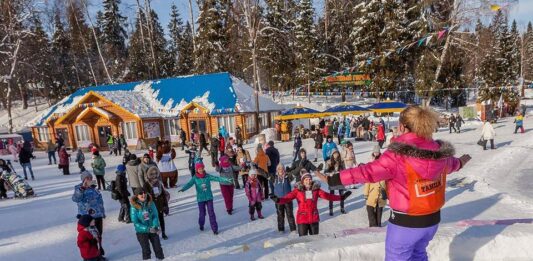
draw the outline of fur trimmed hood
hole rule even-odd
[[[142,208],[141,204],[139,203],[136,196],[132,196],[130,199],[130,205],[139,210]],[[147,199],[147,203],[148,205],[151,201],[152,203],[152,198],[150,194],[146,193]]]
[[[455,155],[455,149],[451,143],[440,140],[435,141],[439,144],[440,148],[436,150],[423,149],[412,145],[400,142],[393,142],[388,146],[388,150],[398,154],[410,157],[422,159],[437,160],[446,158],[451,157]]]
[[[313,181],[312,182],[311,189],[312,191],[320,189],[321,185],[321,183]],[[305,191],[304,186],[302,182],[297,182],[294,187],[295,188],[301,191]]]

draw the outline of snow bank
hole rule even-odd
[[[253,89],[246,83],[242,80],[238,78],[232,76],[231,78],[233,85],[232,87],[237,98],[237,107],[238,111],[243,112],[252,112],[256,111],[255,102],[255,93]],[[271,111],[282,110],[286,108],[286,107],[275,102],[269,97],[267,97],[260,93],[259,97],[260,111]]]

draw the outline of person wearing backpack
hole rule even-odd
[[[130,202],[129,198],[130,194],[127,188],[126,167],[121,164],[117,166],[116,173],[116,177],[113,188],[113,192],[112,197],[120,202],[121,206],[118,217],[118,222],[131,223],[130,212]]]

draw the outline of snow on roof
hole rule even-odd
[[[253,88],[246,83],[242,80],[232,76],[231,79],[233,83],[232,87],[237,97],[237,105],[238,111],[243,112],[255,112],[256,108],[254,107],[256,106],[254,92]],[[285,109],[285,106],[279,104],[275,102],[270,98],[260,94],[259,99],[260,111],[274,111],[278,110],[280,111]]]
[[[80,89],[65,98],[41,114],[27,125],[32,126],[43,126],[45,121],[55,114],[64,114],[80,101],[88,92],[93,91],[101,95],[129,111],[141,117],[177,116],[182,109],[191,102],[195,102],[207,108],[214,114],[221,112],[251,112],[255,111],[254,90],[243,81],[232,76],[227,72],[202,75],[192,75],[158,80],[91,87]],[[284,106],[277,104],[268,97],[259,95],[260,111],[284,110]]]

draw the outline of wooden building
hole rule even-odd
[[[234,77],[227,73],[217,73],[204,75],[181,77],[141,82],[92,87],[80,89],[53,106],[31,124],[34,141],[37,147],[43,148],[48,140],[55,142],[57,137],[61,136],[69,148],[87,147],[92,143],[106,149],[108,133],[115,136],[120,134],[124,135],[130,147],[135,147],[143,141],[148,144],[157,139],[166,139],[175,143],[179,142],[179,130],[183,129],[189,139],[192,132],[202,132],[209,136],[218,135],[219,126],[224,126],[231,135],[235,135],[236,127],[240,126],[243,137],[248,138],[258,133],[255,127],[255,107],[254,90],[243,81]],[[261,109],[259,123],[261,129],[274,127],[274,118],[284,108],[267,97],[260,95],[259,104]]]

